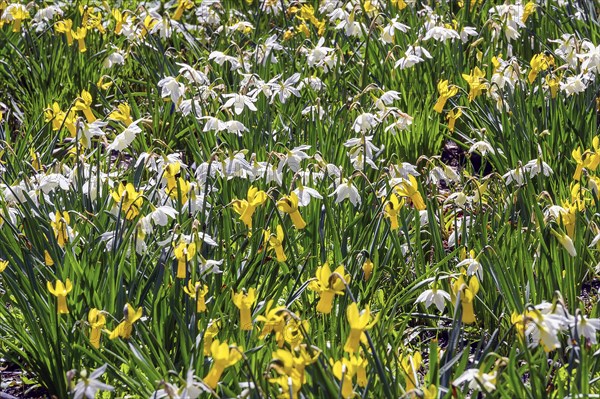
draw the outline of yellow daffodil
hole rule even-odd
[[[78,41],[78,43],[79,51],[82,53],[87,51],[87,48],[85,42],[85,38],[87,34],[87,29],[84,27],[78,27],[76,31],[71,30],[71,34],[74,39]]]
[[[527,19],[535,12],[537,8],[537,4],[534,2],[529,1],[523,8],[523,13],[521,19],[521,23],[526,23]]]
[[[531,70],[528,75],[528,79],[529,83],[533,83],[535,79],[540,72],[545,71],[550,67],[554,66],[554,59],[552,55],[548,55],[544,53],[540,53],[533,56],[530,62]]]
[[[66,298],[67,294],[72,290],[72,285],[70,279],[67,278],[64,284],[61,280],[56,280],[54,287],[51,282],[47,281],[47,288],[51,294],[57,297],[57,312],[60,314],[65,314],[69,313],[67,305]]]
[[[441,113],[448,99],[454,96],[458,93],[458,87],[454,86],[455,85],[450,86],[448,80],[442,80],[438,82],[437,88],[440,95],[434,107],[434,110],[439,113]]]
[[[279,349],[273,353],[273,359],[270,364],[269,368],[274,370],[278,373],[278,377],[270,378],[269,382],[278,384],[283,394],[279,397],[286,398],[298,398],[299,393],[303,385],[306,381],[305,372],[306,367],[315,362],[320,354],[320,351],[316,348],[311,347],[309,352],[305,344],[290,351],[285,349]]]
[[[94,348],[98,349],[100,346],[101,332],[104,327],[106,323],[106,318],[104,314],[99,310],[93,307],[88,314],[88,322],[91,328],[89,338],[90,342]]]
[[[398,215],[401,209],[404,204],[404,200],[399,200],[395,193],[391,193],[388,200],[386,202],[384,208],[384,216],[390,220],[390,229],[393,231],[399,228],[398,219]]]
[[[211,345],[210,350],[210,355],[213,360],[212,366],[207,375],[203,380],[205,384],[214,390],[216,388],[225,368],[235,365],[238,361],[242,359],[242,355],[243,349],[234,345],[229,346],[226,342],[221,343],[219,340],[214,340]]]
[[[328,314],[331,312],[335,295],[344,295],[345,286],[350,282],[351,278],[349,274],[345,274],[344,266],[340,265],[334,272],[331,272],[330,266],[326,263],[317,269],[316,274],[316,278],[309,283],[308,288],[316,292],[320,295],[320,299],[317,305],[316,310],[321,313]]]
[[[113,83],[107,75],[102,75],[96,84],[97,89],[106,90],[111,87]],[[108,78],[108,80],[106,81],[104,80]]]
[[[56,32],[63,33],[65,33],[67,40],[68,45],[71,46],[73,43],[74,39],[72,35],[72,30],[73,24],[71,19],[67,19],[65,20],[59,21],[55,24],[55,28]]]
[[[57,211],[54,215],[54,220],[51,220],[51,226],[54,232],[54,235],[58,244],[62,249],[69,240],[69,228],[70,218],[68,212],[64,211],[62,213]]]
[[[7,267],[9,263],[7,260],[1,259],[0,260],[0,273],[4,271]]]
[[[108,116],[108,119],[123,122],[127,127],[133,123],[131,115],[131,110],[130,106],[126,103],[122,103],[118,105],[117,110],[112,111]]]
[[[124,212],[126,220],[131,220],[138,216],[141,207],[143,203],[143,191],[136,191],[132,183],[126,183],[121,182],[115,191],[111,191],[111,196],[115,203],[120,206],[121,212]]]
[[[124,319],[111,333],[110,331],[109,339],[113,340],[119,337],[126,339],[130,339],[133,329],[133,324],[142,317],[142,307],[140,307],[136,310],[131,304],[127,303],[124,307],[123,313],[124,315]]]
[[[178,262],[177,272],[176,277],[182,279],[186,278],[186,269],[187,263],[192,260],[196,253],[196,244],[193,242],[188,244],[182,240],[174,249],[174,254]]]
[[[364,262],[362,266],[362,268],[364,275],[364,280],[367,281],[371,278],[373,272],[374,266],[373,261],[372,263],[371,259],[367,258]]]
[[[78,111],[82,111],[87,119],[88,123],[92,123],[97,120],[91,111],[91,107],[93,99],[90,93],[86,90],[82,90],[79,98],[77,99],[73,108]]]
[[[219,319],[215,320],[210,319],[207,327],[204,333],[203,340],[203,352],[204,356],[210,356],[211,352],[211,347],[214,338],[218,333],[221,327],[221,323]]]
[[[306,227],[306,224],[301,215],[298,209],[298,198],[295,192],[292,192],[289,196],[285,196],[277,202],[277,206],[279,210],[285,213],[289,214],[296,229],[302,229]]]
[[[185,10],[189,10],[193,8],[195,3],[191,0],[178,0],[177,5],[177,7],[174,14],[173,13],[172,19],[176,21],[180,20]]]
[[[47,250],[44,250],[44,262],[46,266],[50,267],[54,265],[55,263],[51,255],[50,254]]]
[[[247,292],[244,290],[238,293],[233,293],[233,302],[236,307],[240,310],[240,329],[246,331],[251,331],[252,329],[251,309],[257,299],[256,295],[256,291],[254,288],[250,288]]]
[[[401,356],[400,363],[405,375],[405,381],[406,385],[405,390],[407,393],[415,390],[418,384],[418,380],[417,373],[421,366],[422,361],[422,357],[420,352],[415,352],[414,354]]]
[[[22,21],[30,18],[29,13],[25,5],[17,3],[13,3],[7,10],[9,14],[9,19],[13,21],[13,27],[12,32],[20,32],[21,30]]]
[[[274,300],[270,300],[266,305],[265,314],[256,317],[256,321],[264,324],[258,339],[264,339],[269,333],[275,333],[275,338],[278,345],[281,349],[285,341],[284,336],[284,330],[286,326],[285,317],[287,310],[286,306],[279,306],[273,307]]]
[[[270,230],[265,230],[264,235],[264,239],[265,243],[268,243],[270,249],[275,251],[277,260],[279,262],[284,262],[288,259],[283,249],[283,242],[285,237],[282,226],[278,225],[276,229],[276,235],[271,234]]]
[[[448,129],[451,133],[454,132],[456,120],[461,116],[462,116],[462,109],[458,108],[456,111],[454,110],[449,111],[446,117],[448,121]]]
[[[421,211],[426,209],[425,203],[418,189],[418,183],[413,175],[409,175],[409,180],[404,179],[399,185],[395,187],[396,193],[401,196],[410,198],[410,199],[417,210]]]
[[[117,34],[117,35],[121,33],[124,17],[125,15],[117,8],[113,8],[111,12],[111,13],[115,20],[115,26],[114,33]]]
[[[470,90],[468,96],[469,101],[473,101],[475,98],[481,94],[483,90],[487,89],[488,85],[485,81],[485,73],[476,66],[471,72],[470,74],[462,74],[463,79],[465,79],[469,85]]]
[[[233,209],[240,215],[240,219],[250,230],[252,227],[252,216],[258,206],[262,204],[266,201],[267,197],[265,192],[253,186],[248,189],[246,200],[237,200],[233,201]]]
[[[196,312],[201,313],[206,312],[207,308],[206,306],[205,297],[208,292],[208,286],[200,282],[192,283],[192,280],[188,280],[188,285],[183,289],[192,299],[196,299]]]
[[[347,318],[351,328],[350,333],[345,344],[344,349],[346,352],[353,353],[357,352],[360,346],[360,341],[366,342],[365,330],[370,329],[376,322],[371,320],[371,314],[368,304],[364,310],[360,312],[356,303],[352,302],[347,309]]]
[[[470,277],[468,285],[465,281],[465,277],[461,274],[452,284],[452,291],[453,295],[452,297],[453,303],[456,296],[460,294],[460,300],[462,308],[462,322],[466,324],[471,324],[475,322],[476,318],[474,310],[474,304],[473,304],[475,297],[479,290],[479,282],[476,276],[474,275]]]
[[[360,356],[351,356],[350,359],[343,358],[333,364],[333,373],[335,377],[341,381],[341,398],[348,399],[355,397],[352,380],[356,376],[358,385],[361,387],[366,387],[368,380],[366,370],[368,364],[367,359],[365,359]]]

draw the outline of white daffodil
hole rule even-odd
[[[88,377],[86,370],[82,370],[80,374],[80,378],[73,391],[73,399],[80,399],[84,398],[89,399],[94,399],[98,391],[113,391],[115,388],[102,382],[98,379],[106,370],[108,364],[106,364],[93,371]]]

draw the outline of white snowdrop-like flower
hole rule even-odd
[[[115,388],[98,380],[102,375],[106,371],[108,364],[104,364],[104,365],[95,370],[88,376],[86,370],[82,370],[80,374],[80,378],[73,390],[73,399],[94,399],[98,391],[113,391]]]
[[[477,142],[473,144],[470,148],[468,152],[472,153],[476,151],[480,153],[482,155],[481,156],[485,157],[488,153],[495,154],[495,150],[493,148],[488,142],[484,141],[477,141]]]
[[[356,187],[352,184],[351,180],[344,179],[337,187],[333,193],[328,196],[336,196],[336,204],[340,203],[345,199],[349,199],[351,203],[355,206],[361,205],[362,201],[360,195]]]
[[[246,107],[251,111],[255,112],[258,110],[254,104],[256,102],[256,98],[255,98],[240,94],[234,93],[232,94],[224,94],[223,97],[229,99],[223,104],[223,108],[227,109],[233,107],[236,115],[240,115]]]
[[[379,124],[379,120],[374,114],[368,113],[363,113],[356,118],[354,122],[352,127],[355,132],[365,132],[373,129]]]
[[[443,290],[434,288],[426,290],[420,294],[414,303],[424,303],[426,308],[429,308],[434,303],[436,307],[440,312],[443,312],[445,307],[445,301],[452,301],[449,293]]]
[[[171,101],[175,104],[178,104],[180,98],[182,98],[186,90],[185,84],[180,83],[173,77],[169,76],[162,79],[158,82],[158,87],[162,89],[161,92],[161,97],[164,98],[170,97]]]

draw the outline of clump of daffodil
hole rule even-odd
[[[283,212],[289,214],[292,221],[296,229],[302,229],[306,227],[306,224],[301,215],[298,209],[298,204],[299,200],[295,192],[292,192],[289,196],[285,196],[278,201],[277,204],[278,209]]]
[[[539,73],[548,69],[554,66],[554,57],[550,54],[540,53],[533,56],[530,62],[531,70],[528,75],[528,79],[529,83],[533,83]]]
[[[317,292],[320,296],[320,299],[317,305],[316,310],[321,313],[328,314],[331,312],[335,295],[344,295],[344,291],[347,284],[350,282],[351,278],[349,274],[345,274],[344,266],[342,264],[332,272],[327,262],[325,264],[317,269],[315,278],[309,283],[308,288],[313,291]]]
[[[237,293],[233,293],[233,302],[236,307],[240,310],[240,330],[251,331],[252,329],[252,324],[251,311],[252,307],[257,300],[255,288],[250,288],[247,292],[243,290]]]
[[[126,103],[122,103],[118,105],[117,109],[113,111],[108,115],[108,119],[122,122],[126,127],[130,126],[133,122],[131,115],[131,110],[130,106]]]
[[[371,328],[375,324],[376,320],[372,320],[370,310],[368,304],[363,311],[359,311],[357,304],[353,302],[347,307],[347,317],[351,330],[344,347],[345,352],[354,353],[358,351],[361,341],[366,344],[367,337],[366,339],[365,331]]]
[[[473,324],[476,320],[473,301],[479,290],[479,281],[476,275],[470,276],[468,283],[465,280],[465,276],[461,273],[458,278],[452,283],[452,301],[455,302],[456,296],[460,295],[460,300],[462,308],[462,322],[466,324]]]
[[[403,197],[407,197],[410,199],[417,210],[421,211],[426,209],[425,203],[418,189],[418,183],[413,175],[408,175],[409,179],[402,179],[401,183],[394,187],[397,194]]]
[[[90,331],[89,338],[90,342],[94,348],[98,349],[100,346],[101,333],[106,323],[106,318],[102,311],[92,307],[88,314],[88,322],[90,326]]]
[[[253,186],[248,189],[247,195],[247,199],[237,200],[233,201],[233,209],[240,215],[240,219],[250,230],[252,227],[252,218],[253,214],[258,206],[263,204],[267,198],[267,194],[263,191]]]
[[[124,213],[127,220],[131,220],[139,215],[139,211],[143,203],[143,191],[136,191],[132,183],[126,183],[121,182],[115,191],[111,191],[111,195],[116,205],[120,206],[120,210]]]
[[[51,294],[57,297],[57,312],[60,314],[65,314],[69,313],[66,300],[67,294],[73,289],[70,279],[67,278],[64,284],[61,280],[56,280],[54,287],[51,282],[47,281],[47,288]]]
[[[465,79],[469,85],[470,90],[468,96],[469,101],[472,101],[478,96],[482,93],[482,91],[487,89],[488,85],[485,80],[485,73],[476,66],[471,72],[470,74],[462,74],[463,79]]]
[[[89,92],[85,90],[82,90],[80,95],[78,99],[76,99],[75,103],[73,108],[78,111],[82,111],[87,119],[88,123],[92,123],[97,120],[91,111],[91,107],[93,102],[93,98]]]
[[[288,259],[283,249],[283,243],[285,236],[281,225],[277,225],[276,230],[276,235],[272,234],[269,229],[264,231],[264,240],[268,245],[270,249],[275,251],[276,257],[278,262],[284,262]]]
[[[306,367],[315,362],[320,354],[320,349],[313,347],[309,347],[303,345],[291,350],[279,349],[273,353],[273,359],[268,368],[276,371],[279,376],[269,379],[269,382],[278,384],[281,389],[281,398],[287,398],[292,399],[297,398],[302,386],[306,381],[305,371]]]
[[[437,88],[440,96],[434,106],[434,110],[439,113],[442,113],[444,107],[447,101],[458,93],[458,87],[449,84],[448,80],[442,80],[438,82]]]
[[[225,342],[222,343],[218,340],[214,340],[211,345],[210,350],[210,355],[213,360],[213,364],[207,375],[203,380],[205,384],[214,390],[216,388],[225,368],[235,365],[242,357],[243,348],[235,346],[235,344],[230,345]]]
[[[201,313],[207,310],[205,299],[205,297],[208,292],[208,286],[200,282],[192,283],[192,280],[188,280],[188,285],[183,289],[192,299],[196,299],[196,312]]]
[[[126,339],[130,339],[133,329],[133,324],[142,317],[142,307],[140,307],[136,310],[131,304],[127,303],[124,307],[123,313],[124,317],[123,321],[111,332],[110,331],[109,339],[113,340],[119,337]]]
[[[397,195],[395,193],[391,193],[388,200],[385,202],[384,209],[384,216],[390,220],[390,229],[393,231],[399,228],[398,217],[400,210],[404,204],[404,199],[399,200]]]
[[[368,363],[367,359],[364,358],[359,355],[349,357],[349,359],[343,358],[334,363],[332,359],[330,361],[333,367],[333,373],[336,378],[341,381],[341,398],[348,399],[355,397],[355,393],[353,389],[353,380],[356,375],[357,382],[360,387],[366,387],[368,380],[366,370]]]
[[[400,355],[400,363],[405,375],[405,391],[408,393],[414,391],[418,385],[418,378],[417,373],[421,366],[422,358],[421,353],[417,351],[411,355]]]
[[[186,269],[187,263],[191,261],[196,254],[196,244],[193,242],[189,243],[189,244],[182,240],[174,249],[174,255],[178,262],[177,271],[176,277],[182,279],[186,278]]]
[[[62,249],[68,241],[71,235],[69,226],[70,220],[69,214],[66,210],[62,212],[57,212],[53,214],[50,214],[51,222],[51,226],[54,232],[54,235],[58,244]]]

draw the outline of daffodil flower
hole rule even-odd
[[[284,330],[286,326],[285,319],[285,315],[288,309],[284,306],[279,306],[273,307],[274,300],[270,300],[266,305],[265,314],[256,317],[256,321],[264,323],[263,327],[259,336],[259,339],[263,339],[269,334],[274,332],[276,341],[279,347],[283,347],[284,341]]]
[[[221,323],[219,319],[215,320],[211,319],[208,324],[205,330],[203,337],[203,352],[204,356],[210,356],[211,352],[211,347],[214,338],[218,333],[221,326]]]
[[[175,12],[172,17],[173,20],[178,21],[180,20],[182,16],[184,11],[187,10],[192,9],[194,6],[194,2],[190,0],[178,0],[177,5]]]
[[[320,299],[317,305],[316,310],[321,313],[328,314],[331,312],[335,295],[344,295],[345,286],[350,282],[351,278],[349,274],[345,274],[344,266],[340,265],[334,272],[331,272],[330,266],[326,263],[317,269],[316,274],[316,278],[309,283],[308,288],[313,291],[317,292],[320,296]]]
[[[72,34],[72,30],[73,24],[71,19],[67,19],[65,20],[59,21],[54,25],[56,32],[63,33],[65,33],[67,40],[68,45],[70,46],[72,45],[74,40]]]
[[[87,34],[87,29],[84,27],[78,27],[76,31],[71,30],[71,34],[74,39],[78,41],[78,45],[80,53],[86,52],[87,50],[85,42],[85,38]]]
[[[277,206],[279,210],[285,213],[289,214],[296,229],[300,230],[306,227],[306,224],[301,215],[298,209],[298,198],[295,192],[292,192],[289,196],[285,196],[277,202]]]
[[[437,88],[440,96],[434,106],[434,110],[439,113],[441,113],[448,99],[454,96],[458,93],[458,87],[454,86],[455,85],[450,86],[448,80],[442,80],[438,82]]]
[[[456,120],[461,116],[462,116],[462,109],[458,108],[456,111],[454,110],[449,111],[446,117],[448,121],[448,129],[451,133],[454,132]]]
[[[104,314],[99,310],[93,307],[88,314],[88,321],[91,328],[89,338],[90,342],[94,348],[98,349],[100,346],[101,332],[104,327],[106,323],[106,318]]]
[[[58,244],[62,249],[69,240],[70,236],[70,226],[69,228],[70,218],[68,212],[64,211],[62,212],[57,212],[53,214],[50,214],[51,222],[51,226],[54,232],[54,235]]]
[[[385,202],[384,211],[384,216],[390,220],[390,229],[393,231],[399,228],[398,215],[404,203],[404,200],[399,201],[397,194],[391,193],[388,200]]]
[[[395,188],[397,194],[403,197],[409,197],[416,209],[420,211],[426,210],[426,206],[424,201],[418,189],[418,183],[413,175],[409,175],[408,179],[403,179],[401,183],[397,186]]]
[[[371,278],[373,272],[374,266],[373,261],[372,263],[371,259],[367,258],[364,262],[362,266],[362,268],[364,275],[364,280],[367,281]]]
[[[47,288],[51,294],[57,297],[57,312],[60,314],[65,314],[69,313],[67,305],[66,298],[67,294],[72,291],[72,285],[71,280],[67,278],[64,284],[61,280],[56,280],[54,287],[51,282],[47,281]]]
[[[207,310],[205,299],[205,297],[209,290],[207,285],[200,282],[193,284],[191,280],[190,280],[184,290],[192,299],[196,299],[196,312],[201,313]]]
[[[368,380],[366,370],[368,363],[368,361],[360,356],[351,356],[350,359],[343,358],[333,364],[333,373],[336,378],[341,381],[341,397],[345,399],[352,399],[355,395],[352,380],[356,375],[357,382],[360,387],[366,387]]]
[[[242,291],[238,293],[233,293],[233,302],[236,307],[240,310],[240,329],[246,331],[251,331],[252,329],[251,309],[257,299],[256,295],[256,291],[254,288],[250,288],[248,292]]]
[[[7,260],[1,259],[0,260],[0,273],[2,273],[7,267],[9,263]]]
[[[473,101],[476,97],[480,95],[483,90],[487,89],[488,85],[485,81],[485,73],[477,67],[475,67],[470,74],[462,74],[463,79],[465,79],[469,85],[470,89],[468,96],[469,101]]]
[[[128,221],[139,215],[139,211],[143,203],[143,191],[136,191],[132,183],[120,183],[118,186],[116,191],[111,191],[111,196],[116,204],[120,205],[121,211],[125,213],[125,217]]]
[[[242,348],[234,345],[229,346],[226,342],[221,343],[219,340],[214,340],[211,345],[210,350],[213,361],[213,364],[207,375],[203,380],[211,389],[216,389],[219,381],[225,369],[226,368],[235,365],[238,361],[242,359]]]
[[[264,231],[264,237],[265,243],[268,243],[270,249],[274,250],[276,254],[277,262],[284,262],[288,259],[283,249],[283,242],[285,237],[282,226],[278,225],[276,229],[276,235],[271,234],[269,229]]]
[[[466,324],[473,324],[476,320],[473,302],[475,297],[479,290],[479,282],[476,276],[474,275],[469,279],[469,283],[467,284],[463,275],[461,274],[458,279],[456,279],[452,285],[453,299],[460,293],[460,300],[462,307],[462,322]]]
[[[88,91],[82,90],[79,98],[75,102],[74,109],[78,111],[82,111],[87,119],[88,123],[92,123],[97,120],[91,111],[91,107],[93,100],[92,96]]]
[[[354,302],[347,307],[347,317],[351,330],[344,347],[344,351],[351,353],[357,352],[360,346],[360,341],[366,341],[365,331],[371,328],[376,322],[371,320],[371,314],[368,304],[363,311],[359,312],[357,304]]]
[[[124,312],[124,319],[111,333],[110,331],[109,339],[113,340],[119,337],[126,339],[130,339],[133,329],[133,324],[142,317],[142,307],[139,307],[136,311],[133,306],[128,303],[124,306],[123,314]]]
[[[118,105],[117,110],[112,111],[108,116],[108,120],[109,119],[117,121],[120,121],[124,123],[127,128],[134,122],[131,116],[131,110],[130,106],[126,103],[122,103]]]
[[[528,79],[529,83],[533,83],[535,79],[540,72],[545,71],[550,67],[554,66],[554,59],[552,55],[547,55],[544,53],[538,53],[540,54],[535,54],[532,58],[530,62],[531,70],[528,75]]]
[[[182,240],[174,249],[174,254],[178,262],[177,272],[176,277],[182,279],[186,278],[186,269],[187,263],[191,261],[196,253],[196,244],[193,242],[188,244]]]
[[[411,355],[401,356],[400,363],[405,375],[405,381],[406,385],[405,390],[407,393],[415,390],[417,386],[418,382],[418,378],[417,373],[421,366],[422,360],[422,356],[418,351]]]
[[[253,186],[248,189],[246,200],[235,200],[233,203],[233,207],[236,212],[240,215],[240,219],[250,230],[252,227],[252,216],[256,208],[257,207],[265,202],[267,198],[267,196],[265,192]]]

